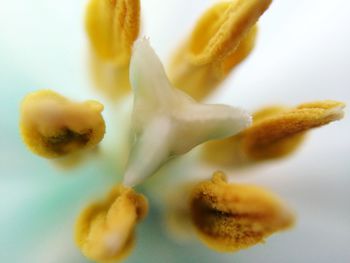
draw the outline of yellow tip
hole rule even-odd
[[[82,103],[71,102],[66,98],[50,90],[41,90],[28,94],[23,100],[21,106],[20,128],[22,137],[26,145],[35,153],[46,158],[54,158],[66,156],[72,153],[85,149],[90,149],[97,145],[103,138],[105,131],[105,124],[101,113],[103,109],[103,105],[95,101],[89,101]]]
[[[215,173],[213,179],[199,183],[193,189],[190,201],[192,222],[201,241],[210,248],[222,252],[232,252],[252,246],[264,241],[264,239],[274,233],[285,229],[293,225],[294,220],[294,216],[279,199],[278,197],[259,187],[247,185],[230,184],[225,181],[223,173]]]
[[[140,21],[140,4],[139,0],[90,0],[86,14],[86,28],[93,49],[98,56],[103,59],[108,60],[120,65],[124,64],[128,64],[130,58],[132,45],[139,33]]]
[[[302,142],[304,133],[308,130],[322,126],[342,118],[344,114],[343,112],[344,104],[340,102],[332,101],[321,101],[317,102],[307,103],[301,105],[294,109],[281,111],[282,112],[272,114],[268,117],[257,119],[253,124],[253,125],[244,132],[242,138],[242,146],[244,151],[250,158],[257,159],[265,159],[281,157],[293,152]],[[262,115],[258,111],[258,115]]]
[[[202,100],[216,89],[221,82],[227,77],[230,72],[250,54],[254,47],[257,33],[257,28],[256,24],[259,18],[269,6],[272,0],[237,0],[218,3],[206,11],[197,23],[189,38],[181,48],[176,52],[169,69],[171,79],[175,86],[184,91],[197,100]]]
[[[144,196],[137,193],[130,188],[118,184],[111,192],[107,198],[103,201],[96,203],[90,205],[82,212],[77,221],[75,231],[75,240],[77,245],[85,256],[91,260],[99,262],[108,262],[122,259],[126,257],[132,249],[134,242],[134,234],[137,223],[146,216],[148,209],[148,203]]]
[[[262,109],[253,114],[253,125],[248,128],[240,134],[226,139],[207,143],[204,148],[203,157],[206,161],[219,165],[226,166],[237,166],[248,165],[257,161],[263,161],[277,158],[281,158],[289,155],[299,148],[303,141],[307,132],[314,128],[322,126],[334,121],[341,119],[344,115],[343,111],[345,104],[341,102],[327,100],[317,102],[305,103],[293,109],[279,106],[271,106]]]
[[[266,11],[272,0],[233,0],[235,1],[222,2],[215,5],[204,14],[197,24],[190,38],[189,48],[190,52],[190,58],[193,63],[200,65],[209,63],[225,57],[233,52],[238,46],[242,40],[256,23],[261,15]]]

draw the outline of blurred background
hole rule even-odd
[[[29,262],[33,263],[86,262],[73,243],[72,237],[74,221],[82,205],[103,193],[107,185],[114,180],[105,174],[114,174],[109,165],[93,160],[84,166],[69,172],[63,171],[28,151],[21,141],[18,130],[19,106],[22,99],[28,92],[48,87],[77,100],[93,98],[105,101],[93,88],[88,75],[88,45],[83,22],[86,0],[64,0],[58,1],[36,0],[0,0],[0,220],[0,262]],[[159,217],[155,210],[138,230],[138,241],[134,252],[126,262],[270,262],[350,262],[350,162],[350,124],[346,115],[344,120],[312,132],[303,147],[294,156],[247,173],[241,180],[267,186],[289,202],[299,215],[297,225],[291,231],[273,236],[264,244],[233,254],[222,255],[210,251],[198,243],[183,245],[175,243],[163,234]],[[341,100],[350,105],[350,2],[346,0],[308,0],[304,1],[276,0],[260,21],[260,28],[257,46],[253,53],[225,82],[220,90],[210,98],[209,102],[218,102],[240,106],[252,111],[269,104],[280,103],[292,106],[304,102],[326,99]],[[216,1],[212,0],[142,0],[142,35],[147,35],[164,63],[190,31],[199,15]]]

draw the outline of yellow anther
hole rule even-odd
[[[90,41],[93,49],[99,57],[107,60],[111,60],[120,65],[129,63],[130,56],[133,43],[137,37],[139,32],[140,16],[140,5],[139,0],[90,0],[87,10],[86,19],[86,26]]]
[[[91,68],[93,80],[96,86],[110,99],[118,99],[124,96],[130,91],[129,74],[129,63],[133,44],[138,35],[140,26],[140,0],[90,0],[87,10],[86,17],[86,27],[92,48],[91,61]]]
[[[305,137],[305,133],[309,130],[329,123],[341,119],[343,116],[344,103],[333,101],[322,101],[303,104],[294,109],[290,109],[277,106],[264,108],[253,115],[253,125],[238,135],[223,140],[210,142],[205,145],[203,158],[208,161],[216,164],[228,166],[233,165],[245,165],[252,162],[284,157],[292,153],[299,148]]]
[[[269,6],[272,0],[231,0],[233,1],[223,2],[217,4],[206,12],[198,22],[190,38],[189,42],[190,60],[196,64],[201,65],[220,60],[229,55],[236,50],[240,43],[251,29],[255,25],[259,18]]]
[[[217,65],[220,66],[217,70],[218,77],[225,78],[230,72],[233,69],[246,58],[247,58],[253,49],[254,48],[257,35],[258,31],[258,26],[256,25],[251,28],[251,29],[247,34],[242,40],[234,52],[233,52],[229,55],[220,63]]]
[[[283,112],[255,121],[251,127],[244,131],[242,138],[242,144],[243,150],[250,158],[259,160],[284,156],[291,152],[299,146],[302,139],[301,137],[305,131],[321,126],[340,119],[343,117],[343,109],[345,106],[343,103],[334,101],[321,101],[301,105],[295,109]]]
[[[24,99],[21,106],[21,114],[20,125],[22,137],[27,146],[35,153],[43,157],[50,158],[62,157],[80,150],[94,148],[102,139],[105,132],[105,124],[101,114],[104,106],[96,101],[88,101],[81,103],[72,102],[66,98],[50,90],[41,90],[28,94]]]
[[[146,198],[130,188],[119,185],[115,187],[104,201],[92,204],[83,211],[77,220],[75,232],[75,239],[76,243],[86,257],[97,262],[109,262],[125,258],[130,252],[134,243],[134,234],[137,223],[145,217],[148,211],[148,204]]]
[[[196,99],[200,100],[209,95],[228,74],[231,70],[248,56],[254,47],[257,30],[256,23],[259,18],[270,5],[271,0],[234,0],[216,4],[205,13],[198,22],[189,38],[181,49],[176,53],[170,66],[170,71],[171,79],[175,86],[183,90]]]
[[[294,216],[276,196],[269,192],[259,187],[247,185],[230,184],[226,182],[225,175],[220,172],[216,172],[211,180],[200,183],[194,187],[191,198],[191,208],[192,220],[200,239],[209,247],[215,250],[225,252],[235,251],[249,247],[264,241],[265,238],[278,231],[283,230],[291,226],[294,221]]]

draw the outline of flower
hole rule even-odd
[[[95,169],[90,167],[93,165],[91,164],[90,163],[89,167],[82,170],[75,171],[72,175],[80,173],[84,173],[85,175],[80,180],[76,179],[73,179],[69,178],[69,183],[65,183],[68,184],[72,183],[71,187],[72,191],[74,191],[76,195],[79,195],[83,193],[81,191],[80,194],[76,193],[79,188],[79,187],[83,187],[85,185],[80,183],[86,182],[85,186],[89,185],[92,186],[99,187],[94,182],[98,181],[102,182],[100,180],[89,177],[90,176],[86,176],[86,171],[89,171],[89,169]],[[46,222],[50,221],[48,217],[48,216],[52,216],[54,217],[58,215],[60,213],[56,214],[55,215],[55,211],[50,212],[45,209],[42,210],[44,214],[37,217],[43,220],[42,221],[38,220],[36,224],[40,225],[40,228],[35,229],[34,227],[33,231],[37,234],[38,233],[37,229],[45,229],[45,224],[42,224],[42,222]],[[38,249],[37,255],[41,255],[37,257],[37,261],[42,260],[46,261],[45,260],[45,256],[44,251],[50,251],[50,249],[46,249],[38,239],[36,242],[34,240],[35,245]],[[192,246],[187,247],[189,248],[182,248],[181,253],[177,253],[177,260],[182,261],[182,257],[187,257],[187,259],[191,259],[191,256],[190,256],[184,252],[190,248],[192,249],[192,258],[193,260],[194,254],[196,254]],[[24,220],[27,224],[26,223],[27,226],[32,224],[34,224],[29,221],[28,223],[28,218],[31,218],[30,213],[27,211],[20,210],[22,211],[20,212],[27,216],[22,216],[20,217],[24,219],[18,219],[20,220]],[[53,174],[53,169],[51,168],[47,168],[46,171],[43,171],[43,175],[45,172],[45,176],[49,176],[50,180],[52,180],[55,182],[60,182],[59,178],[55,180],[53,175],[50,175],[51,171]],[[17,249],[21,247],[21,242],[25,243],[25,239],[27,238],[28,232],[24,231],[23,230],[22,235],[22,236],[24,240],[17,242],[16,247]],[[38,173],[40,173],[39,169],[40,165],[43,165],[43,163],[38,161],[36,162],[38,163],[34,163],[33,172]],[[69,209],[68,207],[70,203],[67,203],[67,200],[59,200],[61,201],[57,201],[57,202],[62,204],[68,211]],[[46,262],[57,259],[57,255],[54,255],[54,253],[50,253],[51,255]],[[77,200],[72,193],[68,195],[66,195],[66,198],[70,198],[69,202],[72,202],[72,200]],[[158,231],[156,230],[158,229],[151,226],[155,226],[151,224],[149,225],[152,231],[151,233],[155,234],[154,233],[153,231]],[[68,221],[72,221],[73,217],[69,218],[70,216],[65,215],[64,219]],[[215,255],[215,259],[223,259],[226,257],[224,256]],[[60,249],[64,249],[64,248],[63,244],[59,244],[59,245],[54,247]],[[36,252],[34,248],[30,248],[31,252],[31,255],[35,255]],[[208,255],[209,251],[201,250],[202,255]],[[48,226],[51,230],[54,225],[51,221],[48,225]],[[60,210],[56,208],[60,207],[56,205],[52,207],[54,207],[56,211],[63,211],[62,209]],[[238,257],[245,257],[245,253],[235,256]],[[47,182],[45,178],[46,177],[41,177],[42,182]],[[40,202],[38,203],[36,199],[35,206],[40,206]],[[106,167],[105,165],[101,165],[97,167],[99,168]],[[303,176],[303,180],[300,185],[303,185],[303,182],[306,179]],[[69,234],[65,240],[70,240],[70,238]],[[147,245],[146,245],[141,249],[148,249]],[[155,214],[151,212],[152,218],[154,218]],[[59,197],[59,199],[63,199],[61,194],[60,193]],[[39,194],[41,195],[38,196],[42,199],[44,195]],[[90,193],[86,193],[86,195],[91,197]],[[51,241],[49,246],[50,248],[53,244]],[[170,251],[176,251],[175,247],[171,247],[174,249]],[[314,178],[313,182],[317,182],[316,178]],[[47,183],[43,183],[44,186],[47,187]],[[146,239],[150,242],[150,236]],[[134,258],[130,258],[130,260],[134,260],[138,260]],[[260,175],[265,172],[261,171],[263,172],[260,172],[259,177]],[[91,179],[90,184],[88,184],[89,179]],[[69,192],[66,187],[64,187],[67,192]],[[30,257],[33,258],[34,263],[35,261],[35,257]],[[209,254],[210,256],[214,256],[214,255],[215,254]],[[71,258],[71,261],[74,261],[74,258]],[[249,258],[248,252],[246,257]],[[72,182],[76,182],[74,186]],[[97,189],[95,189],[91,191],[97,191]],[[78,204],[74,204],[74,206],[78,206]],[[157,257],[161,256],[162,255],[158,254]],[[97,173],[98,169],[96,168],[95,168]],[[55,186],[54,190],[57,186],[58,185],[55,185]],[[46,203],[44,200],[41,202]],[[33,204],[34,205],[29,207],[31,208],[35,205]],[[329,147],[330,150],[333,147]],[[293,171],[291,169],[287,171]],[[13,201],[9,203],[13,204]],[[340,170],[342,169],[340,165]],[[12,171],[16,169],[11,169]],[[341,233],[339,235],[342,237]],[[62,257],[60,259],[62,262]],[[20,97],[24,97],[22,96],[17,96]],[[105,180],[106,179],[101,179],[101,180]],[[57,232],[53,230],[55,233]],[[68,252],[66,255],[68,256]],[[208,257],[208,261],[209,259],[209,255]],[[26,230],[29,231],[30,229]],[[142,236],[142,232],[141,235],[139,236]],[[58,238],[57,235],[56,238]],[[35,86],[37,85],[32,85]]]

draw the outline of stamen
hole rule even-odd
[[[131,54],[131,50],[133,43],[137,37],[139,32],[140,16],[140,5],[139,0],[90,0],[87,10],[86,17],[86,27],[92,47],[97,55],[102,58],[113,62],[119,65],[123,65],[128,64]]]
[[[184,93],[172,87],[168,80],[161,63],[146,39],[142,39],[136,43],[131,63],[131,81],[134,91],[134,104],[132,124],[132,134],[133,144],[125,176],[124,183],[131,186],[139,183],[156,172],[161,166],[171,158],[186,153],[196,146],[208,140],[227,137],[240,131],[250,125],[250,115],[243,110],[224,105],[207,105],[197,103]]]
[[[129,63],[133,44],[139,33],[140,23],[140,4],[139,0],[90,0],[87,10],[86,17],[86,27],[92,48],[92,53],[90,59],[91,74],[96,87],[106,95],[109,99],[116,100],[121,98],[130,92],[129,73]]]
[[[104,201],[90,205],[82,212],[77,221],[75,236],[76,243],[86,257],[97,262],[109,262],[112,260],[119,260],[126,257],[132,249],[134,242],[134,234],[137,223],[143,219],[146,215],[148,210],[148,204],[146,198],[133,190],[120,185],[113,189],[109,195]]]
[[[269,6],[272,0],[233,0],[235,1],[222,2],[215,5],[206,12],[198,22],[190,37],[185,43],[183,47],[176,53],[170,66],[170,77],[175,86],[183,90],[195,99],[200,100],[209,95],[227,76],[234,68],[248,56],[254,47],[257,29],[256,24],[259,18]]]
[[[192,221],[197,231],[199,237],[208,247],[221,252],[231,252],[250,247],[264,241],[265,238],[278,231],[286,229],[292,225],[294,221],[294,216],[277,197],[265,190],[259,187],[247,185],[230,184],[226,181],[224,173],[216,172],[211,180],[200,183],[193,188],[191,199],[191,209]]]
[[[321,101],[301,105],[295,109],[258,121],[250,128],[245,131],[242,142],[243,144],[244,152],[252,158],[256,159],[277,157],[288,153],[296,148],[296,145],[285,139],[292,139],[298,146],[300,141],[293,136],[298,136],[305,131],[322,126],[334,121],[341,119],[343,116],[343,109],[345,106],[343,103],[334,101]]]
[[[105,130],[105,124],[101,113],[104,106],[96,101],[87,101],[83,103],[75,103],[70,101],[66,98],[50,90],[42,90],[28,94],[24,99],[21,106],[21,118],[20,123],[22,138],[31,151],[45,158],[53,158],[62,157],[72,153],[85,149],[90,149],[96,146],[102,140]]]
[[[302,144],[306,132],[310,130],[340,119],[343,117],[343,109],[345,105],[344,103],[328,100],[303,104],[294,109],[289,109],[282,107],[268,107],[259,111],[253,115],[253,125],[240,134],[221,141],[216,141],[206,144],[204,148],[204,159],[215,164],[228,165],[245,165],[255,161],[260,161],[284,157],[294,152]]]

